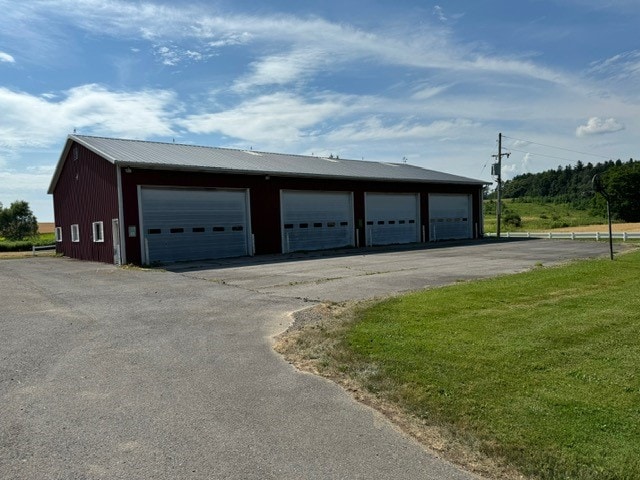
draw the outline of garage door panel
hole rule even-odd
[[[152,188],[141,188],[141,204],[145,246],[149,262],[166,262],[249,255],[248,244],[248,233],[247,192],[243,190],[199,190]]]
[[[284,252],[338,248],[353,245],[353,231],[352,194],[348,192],[285,191],[281,191],[282,217],[282,240]]]
[[[455,239],[467,239],[472,238],[471,196],[466,194],[431,194],[429,197],[429,204],[430,220],[429,224],[430,232],[431,241]]]
[[[368,245],[380,245],[414,243],[420,241],[419,218],[419,194],[399,194],[365,193],[365,202],[366,232]]]
[[[146,239],[150,262],[159,261],[163,262],[172,261],[181,261],[212,258],[221,258],[246,255],[246,240],[242,232],[217,235],[198,234],[196,239],[195,234],[187,232],[179,233],[164,229],[161,234],[148,235]]]

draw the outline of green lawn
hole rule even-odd
[[[357,320],[323,335],[334,335],[332,349],[315,355],[322,358],[318,368],[343,372],[383,399],[392,401],[429,424],[445,426],[459,439],[491,457],[500,458],[525,474],[547,479],[640,479],[640,251],[619,256],[614,262],[606,260],[583,261],[556,268],[538,268],[526,273],[430,290],[384,301],[356,313]]]
[[[588,210],[580,210],[567,203],[550,203],[515,201],[511,199],[504,199],[503,221],[506,216],[505,212],[511,211],[517,213],[522,221],[520,228],[503,222],[501,231],[547,231],[551,229],[558,228],[597,224],[603,224],[607,222],[606,216],[595,215]],[[495,202],[485,201],[485,232],[496,232]]]

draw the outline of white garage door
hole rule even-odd
[[[415,194],[401,194],[365,193],[365,202],[366,232],[367,245],[379,245],[413,243],[420,241],[419,218],[419,196]]]
[[[467,239],[473,237],[472,232],[471,195],[461,194],[429,194],[430,236],[430,240],[433,241],[455,239]]]
[[[222,190],[151,188],[142,187],[140,191],[143,249],[147,263],[180,261],[241,256],[250,254],[250,239],[247,202],[248,192],[245,190]]]
[[[286,191],[282,190],[281,194],[282,224],[282,246],[283,252],[329,249],[354,245],[354,235],[352,193],[348,192],[332,192]]]

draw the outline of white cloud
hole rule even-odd
[[[581,125],[576,128],[576,136],[580,137],[612,133],[620,131],[625,129],[625,126],[617,120],[613,118],[608,118],[606,119],[598,117],[591,117],[588,121],[586,125]]]
[[[526,60],[504,58],[496,56],[477,55],[475,58],[469,61],[460,61],[458,66],[453,65],[452,68],[457,68],[461,70],[472,70],[478,72],[485,72],[498,73],[502,75],[510,75],[538,80],[571,88],[577,90],[583,88],[578,78],[561,71],[545,67]]]
[[[59,101],[51,101],[51,97],[36,96],[0,87],[0,110],[3,114],[0,118],[0,147],[12,149],[28,146],[42,147],[56,143],[75,128],[86,133],[121,136],[144,139],[153,136],[172,134],[170,119],[175,98],[173,93],[165,90],[145,90],[133,92],[115,92],[98,85],[90,84],[69,89]]]
[[[190,115],[176,122],[191,133],[202,134],[218,133],[236,138],[276,145],[289,144],[308,134],[304,131],[331,117],[339,116],[353,100],[345,96],[324,95],[308,99],[288,93],[277,93],[247,100],[236,107],[221,112]]]
[[[2,183],[2,194],[6,197],[8,193],[15,195],[16,193],[21,194],[25,192],[39,192],[46,191],[52,178],[52,168],[46,168],[39,171],[31,172],[4,171],[0,171],[0,183]]]
[[[155,53],[161,60],[164,65],[171,66],[175,66],[180,62],[181,58],[179,54],[175,51],[166,46],[160,46],[155,48]]]
[[[333,23],[317,17],[300,17],[289,15],[223,15],[212,6],[200,5],[185,5],[175,6],[145,2],[128,2],[120,0],[35,0],[11,6],[11,17],[5,17],[4,23],[18,23],[15,33],[39,35],[38,29],[45,30],[55,20],[64,20],[97,35],[109,35],[120,38],[144,39],[156,44],[160,41],[191,45],[180,47],[182,52],[189,50],[205,54],[206,49],[251,43],[257,48],[267,51],[290,49],[295,52],[293,56],[280,57],[269,54],[253,63],[254,74],[244,79],[247,84],[256,84],[256,75],[262,69],[281,69],[278,83],[291,83],[294,73],[306,75],[302,66],[314,66],[300,52],[311,50],[321,50],[332,65],[353,64],[354,60],[425,69],[448,69],[456,76],[462,71],[480,71],[525,77],[566,85],[576,85],[576,80],[563,73],[523,60],[478,53],[476,45],[462,45],[455,42],[448,29],[439,25],[422,25],[401,33],[394,28],[366,31],[344,24]],[[159,57],[162,62],[173,66],[181,56],[177,48],[166,47],[169,51]],[[285,71],[283,64],[286,59],[298,60],[298,66]],[[0,0],[0,6],[8,1]]]
[[[307,49],[303,50],[296,50],[289,53],[268,56],[251,64],[252,73],[238,79],[234,84],[234,91],[243,92],[255,86],[270,85],[284,85],[314,74],[320,69],[328,63],[328,61],[326,53],[315,49]]]
[[[596,73],[614,77],[625,77],[639,75],[640,73],[640,50],[634,50],[621,53],[600,61],[592,62],[590,70],[591,73]]]
[[[433,14],[438,20],[442,22],[446,22],[448,20],[444,13],[444,11],[442,7],[438,5],[437,5],[433,7]]]
[[[517,161],[512,163],[506,162],[503,160],[501,171],[504,180],[510,179],[516,176],[532,172],[531,171],[532,163],[532,159],[533,155],[530,153],[525,153],[519,163]]]
[[[503,163],[501,167],[501,175],[502,173],[503,180],[510,179],[518,175],[518,167],[517,165],[512,163],[512,164]]]
[[[521,173],[530,173],[531,171],[532,160],[532,156],[530,153],[526,153],[523,158],[521,162]]]
[[[640,80],[640,50],[631,50],[613,56],[606,59],[591,63],[587,74],[591,77],[600,82],[604,91],[612,92],[624,98],[629,102],[638,103],[640,100],[640,89],[638,88]]]
[[[425,100],[439,95],[446,91],[451,85],[427,86],[422,85],[412,96],[413,99],[418,100]]]
[[[0,169],[0,202],[7,206],[17,200],[26,200],[39,221],[53,221],[52,198],[45,194],[51,181],[54,165],[49,165],[38,168],[25,171],[9,170]],[[48,156],[51,159],[57,159],[58,151]]]
[[[185,50],[185,57],[195,61],[200,61],[204,59],[205,57],[201,52],[189,50]]]
[[[512,147],[515,148],[523,148],[528,146],[531,145],[531,142],[524,140],[517,140],[513,142]]]
[[[1,51],[0,52],[0,63],[15,63],[15,60],[13,56],[5,52]]]
[[[224,35],[219,39],[207,42],[207,45],[214,48],[218,48],[230,46],[244,45],[250,42],[253,37],[250,33],[246,32],[239,33],[229,33]]]
[[[166,46],[168,45],[154,45],[154,55],[159,58],[162,64],[168,66],[176,66],[181,63],[186,62],[199,62],[209,58],[212,54],[205,54],[199,51],[188,49],[184,49],[174,45]]]
[[[387,142],[397,140],[410,139],[415,140],[431,138],[449,139],[462,136],[466,130],[477,128],[479,124],[466,119],[441,120],[425,123],[403,121],[387,125],[378,117],[372,117],[365,120],[345,125],[330,133],[327,138],[335,144],[347,142]]]

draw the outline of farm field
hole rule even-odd
[[[502,231],[507,232],[527,231],[534,232],[547,231],[561,229],[567,229],[575,231],[576,227],[599,225],[607,225],[607,220],[606,216],[595,215],[589,211],[577,209],[567,203],[556,203],[528,202],[519,200],[505,199],[502,217]],[[495,201],[484,201],[484,232],[496,232]],[[517,215],[520,219],[519,226],[507,219],[511,215]]]
[[[40,234],[49,233],[54,233],[55,228],[55,224],[52,222],[44,222],[42,223],[38,223],[38,230]]]

